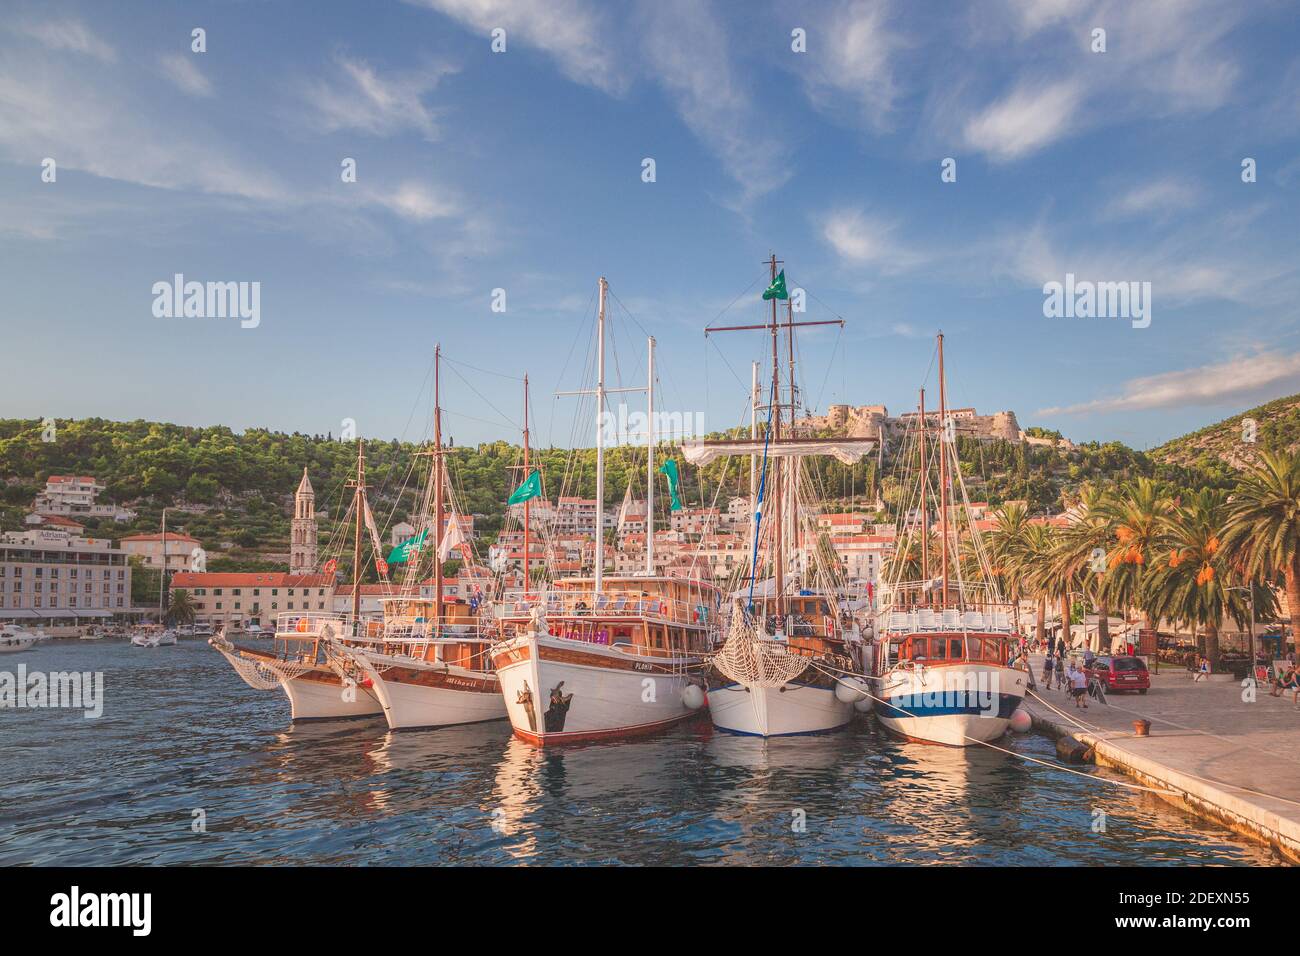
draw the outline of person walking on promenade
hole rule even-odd
[[[1088,709],[1086,700],[1087,688],[1087,680],[1086,673],[1072,660],[1069,666],[1068,677],[1070,685],[1070,691],[1075,701],[1076,709]]]

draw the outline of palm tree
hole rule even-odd
[[[1085,482],[1079,489],[1077,506],[1079,514],[1068,526],[1059,530],[1053,561],[1055,573],[1067,580],[1072,589],[1084,594],[1098,611],[1098,640],[1104,654],[1110,647],[1107,594],[1103,585],[1106,564],[1105,554],[1111,544],[1115,528],[1109,493],[1100,486]]]
[[[1025,530],[1023,547],[1012,558],[1012,572],[1016,579],[1019,592],[1035,599],[1037,603],[1036,626],[1036,637],[1041,641],[1046,639],[1046,602],[1049,596],[1050,560],[1055,541],[1054,529],[1044,524],[1029,524]]]
[[[171,603],[166,613],[166,620],[173,624],[192,624],[195,617],[196,608],[189,592],[185,590],[176,590],[171,597]]]
[[[1175,508],[1164,520],[1168,554],[1157,558],[1144,583],[1149,605],[1156,615],[1185,621],[1203,630],[1206,656],[1213,672],[1220,668],[1219,625],[1226,613],[1243,625],[1247,617],[1246,600],[1234,585],[1234,570],[1229,552],[1222,546],[1221,533],[1228,517],[1228,505],[1223,491],[1206,489],[1192,494],[1187,502]]]
[[[1249,469],[1233,494],[1229,506],[1230,512],[1224,534],[1224,545],[1241,563],[1248,576],[1276,580],[1279,576],[1284,580],[1293,638],[1300,633],[1300,454],[1266,453],[1261,455],[1260,462]]]
[[[1140,609],[1144,614],[1147,628],[1154,631],[1160,617],[1144,600],[1146,593],[1143,588],[1147,565],[1153,560],[1167,533],[1166,518],[1174,506],[1149,478],[1141,478],[1104,504],[1107,519],[1114,530],[1114,538],[1106,556],[1106,569],[1100,593],[1111,607]]]
[[[988,537],[988,547],[994,573],[1001,583],[1008,598],[1012,603],[1016,613],[1016,626],[1019,631],[1019,606],[1023,591],[1023,582],[1017,571],[1018,562],[1026,547],[1030,526],[1025,505],[1014,503],[1000,507],[994,514],[994,526]]]

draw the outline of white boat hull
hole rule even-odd
[[[695,715],[683,700],[683,691],[692,680],[685,671],[698,665],[696,658],[654,658],[629,655],[607,646],[530,633],[494,646],[493,653],[505,705],[515,735],[536,746],[597,740],[654,732]]]
[[[1012,714],[1022,701],[1026,691],[1025,672],[999,665],[974,662],[896,670],[872,679],[872,694],[886,702],[876,704],[874,712],[884,727],[911,740],[955,746],[971,746],[995,740],[1006,732]]]
[[[11,653],[20,652],[28,649],[36,643],[36,637],[15,637],[0,640],[0,653]]]
[[[280,682],[291,704],[291,718],[296,721],[345,719],[378,716],[384,711],[377,697],[370,689],[360,686],[345,688],[341,680],[331,672],[305,674]]]
[[[438,727],[505,719],[507,715],[498,680],[494,674],[467,670],[459,667],[429,666],[403,659],[349,649],[349,655],[363,668],[380,703],[389,727],[394,730]]]
[[[709,690],[708,699],[710,714],[715,727],[731,733],[765,737],[810,734],[831,731],[847,725],[853,717],[854,704],[839,701],[833,689],[790,683],[779,688],[767,687],[747,687],[737,683]]]

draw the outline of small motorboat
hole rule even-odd
[[[10,653],[22,651],[28,649],[41,639],[41,635],[35,634],[13,624],[0,626],[0,653]]]

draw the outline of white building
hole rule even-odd
[[[101,619],[131,611],[131,569],[124,551],[114,548],[108,539],[85,538],[54,529],[37,529],[0,534],[0,620],[14,620],[30,624],[71,625],[82,619]]]
[[[159,568],[163,562],[163,535],[159,533],[126,536],[118,540],[118,545],[127,555],[141,558],[145,566]],[[194,550],[202,548],[200,542],[195,538],[182,532],[169,532],[166,536],[166,567],[168,572],[184,571],[191,568]]]
[[[112,504],[97,504],[96,499],[106,488],[91,476],[51,475],[47,479],[45,491],[36,497],[33,508],[39,514],[101,518],[108,517],[118,521],[129,521],[137,515],[134,511],[119,508]]]

